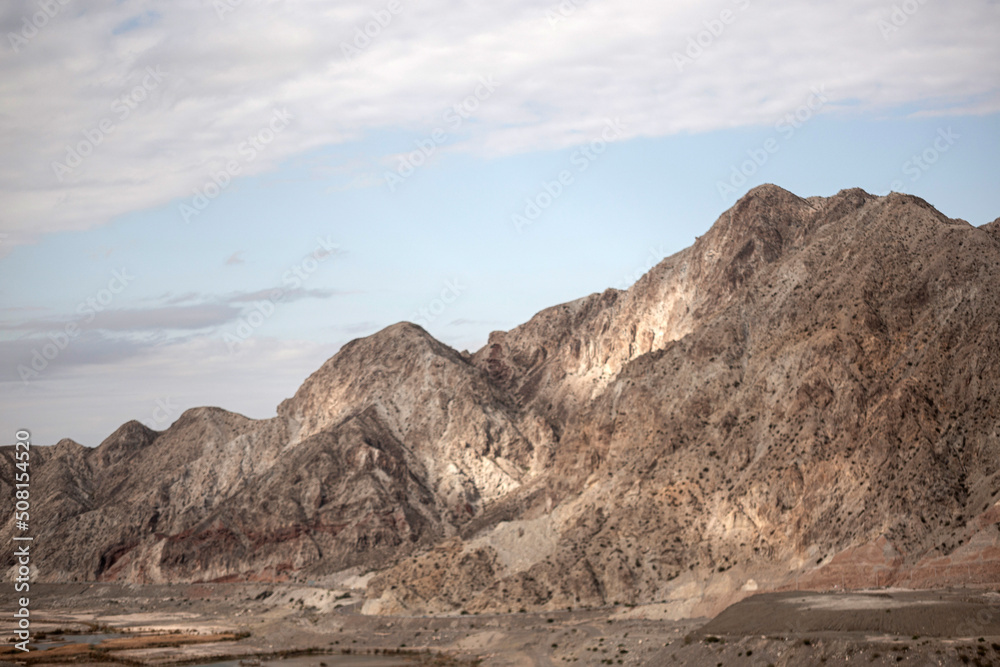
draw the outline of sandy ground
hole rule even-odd
[[[238,584],[131,586],[108,584],[33,585],[32,590],[32,632],[72,638],[68,633],[112,633],[95,647],[0,653],[0,661],[29,660],[33,666],[72,660],[74,664],[201,664],[228,659],[217,667],[239,667],[239,658],[263,657],[266,667],[276,662],[284,667],[388,667],[418,664],[463,665],[481,664],[485,667],[576,665],[816,665],[837,663],[925,665],[1000,665],[1000,594],[989,591],[873,591],[849,593],[773,593],[754,596],[730,607],[714,619],[664,620],[657,605],[519,614],[418,617],[372,617],[359,615],[360,600],[355,591],[296,585]],[[12,600],[5,596],[0,612],[0,636],[9,639],[13,631]]]

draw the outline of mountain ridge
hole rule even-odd
[[[371,571],[366,612],[489,610],[666,601],[675,615],[703,614],[757,589],[780,589],[793,580],[816,588],[910,581],[932,586],[954,583],[960,572],[982,584],[1000,582],[998,391],[1000,387],[1000,219],[978,228],[946,217],[920,198],[896,193],[880,198],[855,188],[827,197],[802,197],[766,184],[743,197],[691,246],[663,260],[627,290],[608,290],[543,310],[511,331],[492,333],[483,348],[466,356],[439,342],[418,326],[403,322],[347,344],[307,379],[271,420],[253,420],[215,408],[190,409],[163,432],[129,421],[92,451],[66,440],[42,451],[32,493],[43,493],[38,522],[48,531],[41,543],[74,545],[39,553],[43,578],[143,581],[276,580],[324,577],[355,568]],[[10,453],[0,448],[0,488],[12,479]],[[76,544],[78,535],[100,535],[99,543]]]

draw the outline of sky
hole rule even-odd
[[[407,319],[457,349],[478,350],[492,331],[511,329],[544,308],[611,287],[625,289],[661,259],[688,246],[751,187],[770,181],[802,196],[827,196],[854,186],[880,196],[894,190],[921,196],[948,216],[979,226],[1000,217],[1000,4],[999,0],[811,1],[510,0],[491,4],[452,0],[299,0],[5,0],[0,12],[0,435],[28,429],[37,445],[67,437],[94,447],[130,418],[164,430],[186,409],[207,404],[264,419],[345,342]]]

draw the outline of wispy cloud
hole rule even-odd
[[[795,108],[810,86],[825,83],[832,99],[823,113],[899,112],[916,103],[923,113],[990,113],[1000,110],[1000,46],[996,39],[1000,4],[988,0],[922,4],[897,30],[885,32],[895,4],[881,0],[850,0],[844,3],[737,0],[748,7],[679,72],[674,57],[736,1],[656,3],[645,0],[589,0],[554,22],[549,14],[560,5],[549,0],[517,0],[486,8],[453,0],[409,4],[351,61],[342,48],[371,17],[371,3],[356,0],[340,3],[243,2],[220,19],[209,2],[157,4],[149,0],[95,0],[84,7],[69,3],[15,51],[10,43],[0,59],[3,100],[0,115],[0,229],[8,235],[0,252],[53,231],[94,228],[121,214],[185,198],[240,155],[240,145],[265,125],[275,109],[286,109],[295,119],[254,161],[241,161],[240,177],[270,171],[285,160],[319,148],[358,140],[384,128],[424,131],[441,124],[441,112],[467,96],[480,76],[490,75],[503,84],[448,147],[495,155],[575,145],[610,118],[621,118],[628,130],[622,139],[770,123],[776,115]],[[0,14],[2,35],[18,34],[39,6],[31,0],[10,0]],[[360,172],[334,187],[363,187],[376,181]],[[79,152],[80,164],[63,174],[52,165],[66,162]]]
[[[113,365],[130,361],[138,356],[148,356],[165,347],[175,347],[196,340],[211,340],[216,337],[203,335],[234,323],[263,301],[289,303],[306,299],[331,299],[346,293],[328,289],[300,289],[265,289],[214,295],[189,292],[177,295],[165,294],[145,305],[105,309],[81,315],[77,313],[39,317],[22,317],[35,311],[27,308],[11,308],[1,311],[9,320],[0,323],[0,383],[22,381],[29,375],[34,376],[28,369],[45,371],[44,380],[62,376],[80,366]],[[51,364],[42,358],[54,360]]]
[[[193,305],[170,305],[148,308],[129,308],[107,309],[93,315],[92,319],[84,317],[32,319],[0,325],[0,331],[24,331],[36,335],[63,329],[68,323],[78,322],[81,330],[128,331],[139,332],[174,329],[180,330],[201,329],[220,325],[233,320],[239,316],[241,309],[235,306],[223,303],[207,304]]]
[[[73,368],[98,364],[114,365],[132,359],[143,352],[163,344],[162,338],[156,339],[116,335],[101,331],[88,331],[80,334],[59,353],[58,362],[46,367],[45,379],[50,379]],[[15,383],[23,391],[26,387],[24,373],[30,374],[32,359],[41,354],[45,346],[54,343],[50,338],[29,336],[12,340],[0,340],[0,383]]]
[[[264,418],[274,415],[278,401],[293,394],[303,379],[337,350],[337,346],[306,341],[282,341],[262,336],[246,342],[250,353],[234,359],[215,338],[189,337],[145,345],[125,343],[95,335],[85,334],[60,357],[58,366],[46,371],[44,382],[23,383],[6,363],[0,362],[0,422],[14,424],[31,424],[33,437],[40,444],[52,444],[67,436],[87,445],[96,446],[126,420],[137,419],[156,429],[164,429],[188,407],[219,404],[218,396],[226,396],[224,408],[253,417]],[[0,360],[13,353],[0,342]],[[266,376],[269,391],[261,391],[260,380]]]
[[[68,324],[74,324],[82,331],[138,332],[195,331],[219,326],[236,321],[243,313],[246,306],[262,301],[273,300],[289,303],[305,299],[328,299],[349,293],[330,289],[282,289],[272,288],[249,291],[237,291],[222,295],[199,294],[191,292],[175,296],[165,295],[149,306],[110,308],[81,315],[77,313],[0,322],[0,332],[24,332],[29,339],[65,329]],[[25,308],[10,308],[3,311],[13,314],[30,310]]]
[[[279,289],[264,289],[251,292],[237,292],[225,297],[226,302],[232,304],[243,304],[272,299],[287,303],[307,298],[326,299],[347,294],[351,292],[319,288],[315,289],[297,288],[292,289],[283,288]]]

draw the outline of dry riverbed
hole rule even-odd
[[[39,665],[62,664],[187,665],[215,663],[216,667],[390,667],[413,665],[549,666],[563,664],[592,665],[803,665],[852,662],[879,665],[1000,665],[1000,594],[989,591],[874,591],[850,593],[773,593],[754,596],[734,605],[714,619],[667,620],[664,605],[493,615],[363,617],[356,591],[291,584],[191,584],[140,586],[109,584],[35,584],[31,591],[33,650],[25,653],[10,646],[14,625],[12,600],[5,598],[0,613],[0,633],[9,643],[0,650],[0,662]]]

